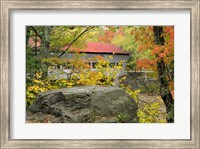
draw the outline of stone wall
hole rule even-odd
[[[159,80],[158,80],[154,78],[148,78],[147,76],[147,81],[145,81],[145,76],[144,72],[130,72],[126,74],[126,79],[120,83],[131,86],[132,89],[138,89],[142,87],[147,86],[151,84],[154,84],[159,85]],[[121,79],[123,77],[122,75]]]

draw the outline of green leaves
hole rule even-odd
[[[71,44],[71,42],[77,38],[78,36],[78,42],[73,43],[73,47],[77,48],[75,47],[83,48],[83,46],[85,46],[88,40],[94,38],[94,35],[96,33],[89,29],[94,27],[86,26],[54,26],[52,29],[50,39],[51,46],[51,50],[63,50],[64,47]],[[88,29],[87,34],[85,34],[79,37],[79,35],[87,29]],[[90,36],[91,33],[93,36]]]

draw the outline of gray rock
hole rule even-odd
[[[111,87],[93,86],[85,86],[81,87],[77,87],[53,90],[41,93],[37,96],[37,99],[28,107],[28,111],[29,115],[28,116],[31,120],[31,113],[35,114],[36,113],[41,113],[49,115],[53,115],[54,119],[50,120],[51,122],[58,123],[90,123],[94,122],[101,123],[105,123],[128,122],[133,122],[136,118],[137,108],[135,100],[130,97],[124,90],[118,87],[110,86]],[[123,117],[123,120],[119,119],[119,117]]]

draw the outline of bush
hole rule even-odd
[[[144,101],[143,104],[140,104],[140,102],[143,102],[139,99],[138,96],[140,92],[140,90],[131,90],[129,86],[128,86],[125,88],[127,93],[134,99],[135,99],[136,102],[138,107],[137,115],[139,118],[139,122],[142,123],[166,123],[166,118],[165,120],[166,114],[167,113],[163,113],[160,111],[161,105],[158,99],[156,102],[155,102],[148,104],[150,103],[145,103]],[[122,122],[124,121],[124,117],[120,116],[122,117],[118,117],[118,119]],[[163,118],[160,118],[161,114]],[[122,87],[124,87],[123,85]]]
[[[46,77],[48,78],[43,79],[42,76],[42,71],[40,71],[35,74],[35,78],[30,81],[32,82],[27,83],[26,88],[26,106],[28,107],[35,99],[38,94],[45,91],[55,89],[63,88],[67,88],[75,86],[80,86],[101,85],[106,86],[110,85],[114,85],[113,81],[116,77],[116,74],[119,72],[122,67],[122,62],[118,65],[111,68],[109,60],[107,60],[101,57],[97,57],[98,62],[96,66],[96,71],[92,71],[89,69],[85,68],[85,63],[78,61],[75,60],[77,59],[71,61],[74,67],[73,72],[73,73],[69,79],[61,78],[63,79],[56,79],[56,76]]]
[[[166,114],[167,113],[162,113],[160,110],[160,106],[161,106],[159,101],[154,102],[149,104],[146,103],[139,107],[137,114],[139,118],[139,122],[142,123],[166,123],[166,118],[165,120]],[[162,118],[160,118],[160,115],[162,115]]]

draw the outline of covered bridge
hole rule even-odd
[[[83,59],[88,60],[88,62],[90,66],[92,71],[96,70],[95,66],[98,61],[94,60],[91,59],[94,58],[98,56],[100,56],[110,61],[110,66],[111,68],[123,61],[123,65],[121,71],[116,75],[118,76],[123,75],[125,70],[126,65],[130,55],[129,52],[122,50],[122,48],[115,46],[117,45],[107,43],[95,42],[88,42],[85,48],[82,49],[78,48],[70,48],[68,53],[67,51],[61,58],[73,59],[72,58],[75,54],[74,52],[82,53],[86,53],[80,58]],[[59,69],[62,69],[64,72],[69,73],[70,73],[71,68],[67,67],[60,66]],[[53,73],[53,71],[51,71],[48,73]],[[112,59],[108,58],[112,56]],[[65,50],[65,49],[67,46],[63,49]]]

